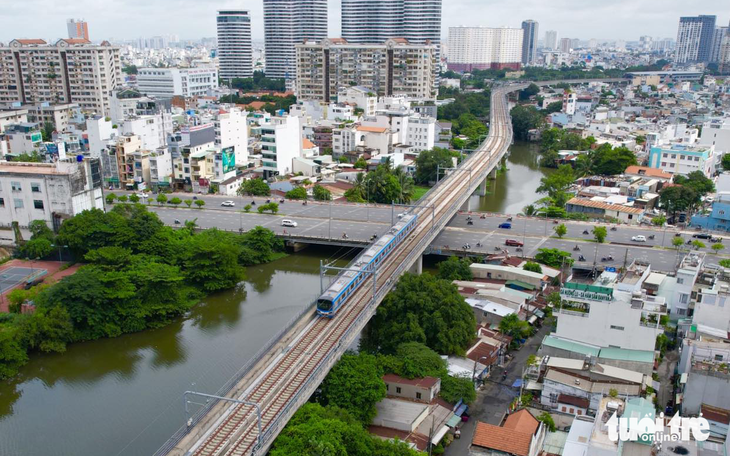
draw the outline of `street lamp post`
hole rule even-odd
[[[473,369],[472,377],[472,381],[476,383],[476,369],[478,361],[482,360],[483,359],[488,359],[488,357],[486,356],[482,356],[476,359],[475,358]]]

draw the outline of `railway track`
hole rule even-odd
[[[354,295],[333,319],[313,318],[302,333],[237,399],[259,404],[262,412],[262,435],[270,435],[277,418],[298,398],[302,390],[325,363],[330,361],[333,350],[341,349],[356,322],[375,310],[375,300],[372,294],[374,280],[379,291],[378,296],[387,290],[419,245],[427,241],[430,233],[447,222],[453,214],[453,207],[461,192],[470,193],[470,185],[474,182],[452,173],[427,196],[427,202],[436,206],[433,208],[420,206],[413,211],[419,214],[418,224],[411,234],[386,259],[379,269],[376,277],[370,276],[364,280]],[[225,414],[187,451],[179,454],[202,456],[243,455],[256,454],[267,448],[266,442],[259,447],[256,414],[253,406],[238,404],[228,407]],[[494,160],[505,145],[505,138],[511,138],[511,127],[504,106],[503,92],[494,93],[492,129],[489,137],[469,158],[463,165],[470,164],[473,174],[479,176],[490,168]]]

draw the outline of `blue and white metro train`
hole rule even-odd
[[[321,316],[332,318],[350,295],[355,292],[361,283],[369,274],[361,270],[372,271],[384,260],[387,255],[401,243],[416,226],[417,214],[406,214],[387,233],[379,238],[363,253],[357,259],[350,269],[341,274],[317,300],[317,313]]]

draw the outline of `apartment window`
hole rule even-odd
[[[683,316],[686,315],[686,309],[677,309],[677,315]]]
[[[619,330],[623,331],[625,328],[622,326],[611,325],[610,328],[615,330]]]
[[[32,192],[40,192],[40,184],[38,183],[31,183],[31,188]]]
[[[687,304],[689,299],[689,295],[685,294],[680,294],[679,298],[679,302],[683,304]]]
[[[667,163],[666,162],[662,162],[661,165],[662,167],[666,167],[667,165]]]
[[[677,277],[677,284],[682,284],[684,283],[684,279],[680,277]]]
[[[396,393],[400,394],[401,392],[401,387],[396,387]]]
[[[42,200],[34,200],[34,208],[37,209],[43,210],[44,209],[44,205]]]
[[[421,399],[421,393],[419,392],[416,393],[416,398],[419,399]]]
[[[14,205],[15,209],[23,209],[24,206],[23,201],[22,199],[16,198],[14,200]]]
[[[14,182],[11,182],[11,187],[12,191],[21,191],[21,183],[16,181],[12,181]]]
[[[714,357],[715,361],[723,361],[723,355],[721,354],[715,354]]]

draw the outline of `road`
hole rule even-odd
[[[622,225],[612,232],[610,224],[601,224],[609,229],[606,244],[593,243],[592,229],[598,223],[564,221],[568,232],[563,239],[557,239],[554,233],[555,225],[551,219],[531,218],[513,216],[512,229],[499,229],[498,225],[506,220],[505,215],[472,213],[473,226],[466,223],[467,213],[460,213],[451,219],[447,226],[431,245],[431,251],[437,253],[464,252],[463,245],[470,244],[469,253],[491,254],[496,252],[496,248],[505,249],[513,255],[532,257],[542,248],[556,248],[570,252],[577,266],[591,267],[595,263],[600,266],[623,266],[625,259],[629,264],[634,258],[650,262],[656,271],[673,272],[679,259],[688,247],[686,243],[695,232],[682,232],[672,229],[665,230],[647,226]],[[264,226],[283,236],[287,235],[299,238],[310,238],[310,242],[325,242],[329,239],[341,241],[344,233],[354,245],[367,243],[374,234],[381,235],[389,229],[391,217],[397,219],[398,211],[405,208],[314,203],[306,205],[285,203],[282,207],[283,214],[275,215],[242,212],[240,208],[196,209],[150,206],[150,210],[157,213],[164,223],[175,226],[174,220],[186,221],[194,219],[201,228],[218,228],[231,231],[248,230],[256,226]],[[712,264],[728,256],[714,254],[706,241],[707,263]],[[523,253],[504,245],[507,238],[524,242]],[[685,244],[678,253],[671,243],[676,234],[681,234]],[[299,224],[296,228],[281,227],[282,218],[292,219]],[[631,241],[632,237],[640,234],[656,237],[640,243]],[[610,255],[614,261],[600,261]],[[578,261],[581,254],[586,261]],[[578,244],[580,251],[572,250]],[[332,219],[328,218],[331,209]]]
[[[410,234],[393,247],[390,253],[381,260],[377,268],[377,275],[367,274],[333,319],[316,318],[311,310],[307,313],[249,368],[243,371],[227,396],[246,403],[211,402],[159,450],[156,454],[191,455],[235,455],[264,454],[293,413],[308,399],[336,361],[360,332],[398,277],[415,263],[456,212],[468,199],[480,183],[502,158],[512,140],[512,130],[506,97],[507,92],[523,89],[524,84],[494,89],[491,99],[490,134],[475,152],[461,164],[460,168],[445,178],[424,197],[424,207],[412,209],[418,218]]]

